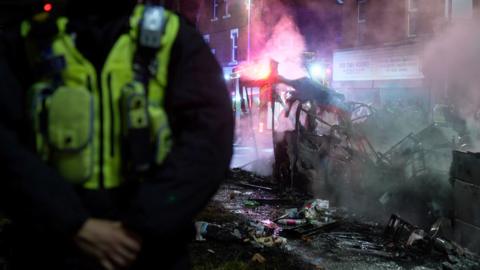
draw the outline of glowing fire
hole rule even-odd
[[[252,55],[254,55],[254,59],[272,59],[278,63],[278,73],[284,77],[290,79],[297,79],[307,75],[303,62],[303,54],[306,48],[303,36],[300,33],[292,17],[285,15],[278,22],[271,31],[271,34],[268,40],[263,40],[263,42],[258,42],[254,48]],[[265,37],[261,34],[267,29],[272,28],[271,26],[267,26],[260,24],[260,26],[256,25],[256,32],[260,41]],[[269,61],[262,61],[264,66],[269,67]]]
[[[249,63],[244,63],[238,66],[237,71],[236,71],[240,76],[241,77],[250,80],[264,80],[268,79],[272,72],[271,69],[269,60],[262,60],[258,61]]]
[[[270,76],[271,72],[271,70],[269,64],[270,63],[262,63],[256,67],[256,73],[258,74],[258,78],[262,79],[266,79]]]
[[[278,19],[274,26],[266,24],[262,19],[266,19],[264,15],[260,18],[254,18],[252,24],[252,43],[251,59],[258,59],[258,60],[240,64],[237,68],[233,78],[240,77],[247,80],[258,81],[262,81],[268,79],[274,72],[288,79],[297,79],[308,75],[303,64],[303,54],[306,48],[304,39],[294,21],[293,17],[288,15],[287,9],[277,13],[283,14]],[[275,71],[271,70],[270,59],[278,63],[278,67]]]
[[[264,124],[265,123],[261,122],[259,124],[259,132],[262,133],[263,133],[264,129]]]

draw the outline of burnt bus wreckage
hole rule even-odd
[[[308,77],[294,80],[286,79],[278,74],[278,64],[271,60],[269,75],[258,80],[242,76],[242,71],[234,71],[232,78],[238,78],[240,89],[256,87],[270,91],[269,107],[275,158],[273,174],[274,179],[287,188],[299,189],[312,195],[330,200],[333,204],[347,206],[367,214],[386,216],[394,212],[420,225],[431,225],[437,218],[453,216],[453,204],[452,187],[449,178],[449,169],[453,150],[460,150],[468,146],[468,136],[461,124],[454,129],[446,123],[433,123],[422,109],[404,105],[391,105],[385,108],[377,109],[367,104],[347,101],[343,95]],[[411,126],[405,137],[405,128],[399,132],[393,132],[400,121],[406,122]],[[283,128],[285,121],[290,124],[289,128]],[[381,136],[390,138],[380,140]]]

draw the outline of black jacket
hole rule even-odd
[[[223,80],[222,71],[201,36],[182,19],[178,36],[174,44],[169,71],[169,81],[165,102],[174,140],[173,148],[163,165],[152,172],[150,179],[130,191],[128,206],[116,217],[145,238],[162,239],[185,233],[185,229],[218,188],[228,169],[232,153],[233,127],[230,98]],[[19,29],[11,29],[0,34],[0,205],[13,219],[35,231],[52,233],[69,240],[90,216],[110,218],[109,214],[96,210],[97,202],[71,186],[53,169],[48,167],[33,151],[30,142],[31,132],[28,122],[26,92],[31,82],[31,72],[27,67],[23,41],[19,35]],[[79,50],[100,70],[111,47],[121,33],[128,30],[128,16],[102,19],[79,17],[70,19],[69,31],[76,31]],[[105,201],[110,199],[99,192],[95,197]]]

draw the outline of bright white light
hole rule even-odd
[[[323,67],[319,64],[314,64],[309,67],[309,71],[312,78],[321,78],[325,77],[325,71]]]
[[[225,72],[224,77],[224,78],[226,81],[230,80],[231,77],[230,74],[226,74]]]

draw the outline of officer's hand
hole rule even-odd
[[[75,237],[75,241],[79,248],[88,254],[96,257],[105,269],[110,270],[127,267],[133,263],[137,257],[141,247],[140,241],[125,230],[120,222],[116,222],[92,218],[86,221]]]

